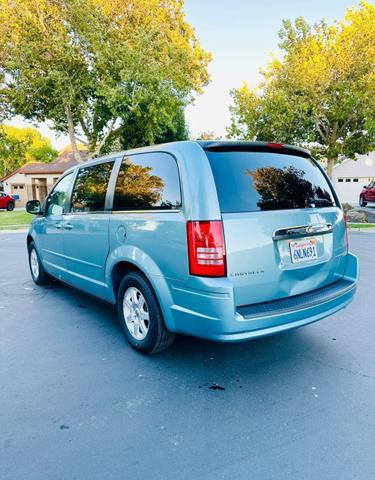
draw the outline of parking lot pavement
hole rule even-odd
[[[374,235],[362,233],[350,235],[351,250],[361,258],[361,279],[355,303],[330,318],[298,330],[241,344],[222,345],[181,336],[169,351],[146,358],[132,350],[123,340],[112,308],[59,284],[49,288],[35,287],[29,278],[24,235],[0,235],[0,476],[2,480],[197,479],[326,480],[372,479],[375,471],[375,340]],[[225,389],[210,389],[215,383]]]

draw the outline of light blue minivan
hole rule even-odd
[[[344,212],[327,176],[307,150],[282,144],[255,142],[185,141],[127,151],[86,162],[65,172],[49,193],[43,205],[35,200],[28,202],[27,211],[36,214],[27,237],[31,275],[35,283],[42,285],[54,278],[117,306],[119,320],[130,344],[140,352],[151,353],[165,349],[171,344],[177,332],[219,341],[240,341],[299,327],[324,318],[347,306],[355,294],[358,276],[358,259],[349,252]]]

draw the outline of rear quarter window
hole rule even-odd
[[[181,196],[179,175],[178,168],[176,161],[173,156],[161,151],[127,156],[123,160],[118,176],[115,189],[113,209],[118,211],[127,210],[134,210],[175,209],[181,207]]]
[[[269,152],[219,151],[205,151],[211,166],[215,181],[222,213],[306,208],[315,208],[337,205],[331,188],[321,170],[312,159],[291,155]]]

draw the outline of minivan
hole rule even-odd
[[[66,171],[53,187],[42,206],[37,200],[28,202],[27,211],[36,215],[27,236],[30,270],[35,284],[42,285],[54,278],[115,305],[122,328],[129,343],[137,350],[146,353],[158,352],[172,344],[176,332],[218,341],[235,342],[276,333],[308,324],[328,316],[347,306],[353,300],[358,280],[358,259],[349,252],[344,212],[327,175],[307,150],[287,145],[261,142],[185,141],[126,151],[85,162]]]

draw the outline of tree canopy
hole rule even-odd
[[[75,144],[77,135],[84,138],[92,155],[96,155],[118,141],[124,148],[140,142],[128,133],[136,126],[142,129],[142,144],[150,144],[167,132],[174,132],[176,118],[183,113],[183,108],[208,82],[207,65],[211,57],[200,45],[191,26],[185,20],[182,0],[59,0],[0,0],[0,110],[38,121],[51,120],[58,131],[68,132],[78,160],[79,154]]]
[[[30,128],[20,128],[13,126],[4,125],[0,127],[0,177],[4,176],[28,162],[43,162],[48,163],[54,160],[57,155],[57,151],[53,149],[50,140],[42,136],[36,129]]]
[[[363,1],[358,8],[348,9],[345,20],[330,26],[323,21],[311,27],[301,16],[293,23],[286,19],[279,34],[281,41],[279,45],[284,54],[282,60],[274,58],[263,73],[263,79],[259,86],[252,89],[245,83],[241,88],[232,90],[231,124],[228,130],[230,137],[291,143],[310,148],[316,156],[327,159],[328,175],[332,175],[333,164],[343,156],[354,158],[356,153],[368,153],[375,145],[375,7]]]

